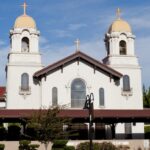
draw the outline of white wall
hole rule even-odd
[[[48,75],[47,76],[47,77],[42,79],[42,105],[44,106],[48,106],[52,104],[52,88],[57,86],[58,90],[58,101],[60,105],[69,104],[71,103],[71,84],[74,79],[79,78],[83,79],[85,81],[87,89],[86,88],[87,93],[85,94],[90,94],[92,91],[94,94],[94,105],[95,109],[101,108],[99,106],[99,87],[103,87],[105,91],[105,107],[100,109],[105,109],[103,108],[110,109],[142,109],[141,102],[139,102],[139,96],[140,98],[142,93],[138,92],[140,87],[137,87],[134,82],[132,83],[131,81],[131,87],[133,87],[133,95],[127,98],[126,96],[122,96],[121,94],[122,86],[122,78],[119,86],[115,85],[113,78],[110,82],[110,77],[101,72],[97,71],[96,71],[94,75],[94,69],[91,67],[81,62],[80,61],[79,66],[76,61],[75,63],[63,68],[63,72],[62,74],[60,69],[55,72]],[[131,80],[132,82],[132,77]]]

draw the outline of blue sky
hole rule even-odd
[[[105,57],[106,53],[104,44],[103,39],[104,39],[104,35],[107,31],[111,23],[115,20],[116,16],[116,9],[119,7],[122,11],[121,17],[125,20],[131,25],[134,35],[136,35],[135,46],[136,55],[139,57],[139,61],[142,68],[142,74],[143,82],[147,87],[150,86],[150,71],[149,67],[150,61],[149,57],[150,51],[149,43],[150,43],[150,0],[139,1],[141,0],[75,0],[26,0],[28,6],[27,10],[27,14],[31,16],[35,19],[37,26],[41,33],[40,40],[40,50],[42,54],[42,60],[44,65],[47,65],[71,54],[75,51],[74,41],[79,37],[81,44],[80,50],[95,58],[100,60]],[[13,27],[15,20],[18,16],[22,15],[23,11],[20,5],[25,1],[21,0],[6,0],[1,2],[0,9],[0,69],[1,67],[0,76],[0,85],[6,85],[5,72],[5,68],[7,61],[7,55],[10,49],[9,40],[9,30]]]

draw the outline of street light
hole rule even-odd
[[[93,146],[92,142],[93,136],[93,128],[92,130],[93,122],[94,115],[93,112],[94,108],[93,104],[94,100],[94,95],[92,92],[91,94],[86,96],[86,99],[85,104],[83,109],[88,109],[89,111],[89,131],[90,145],[90,150],[93,150]]]

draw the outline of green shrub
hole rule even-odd
[[[100,143],[100,150],[117,150],[117,147],[111,143],[109,142],[102,142],[104,143]]]
[[[120,145],[116,147],[119,149],[117,150],[129,150],[131,148],[129,146],[125,145]]]
[[[5,146],[4,144],[0,144],[0,150],[4,150]]]
[[[64,148],[52,148],[52,150],[64,150]]]
[[[8,126],[8,138],[11,140],[18,140],[20,137],[20,132],[21,128],[17,125],[16,124],[12,124]]]
[[[20,143],[18,144],[23,145],[28,145],[32,142],[28,140],[22,140],[18,142]]]
[[[108,142],[104,142],[102,143],[93,143],[93,150],[117,150],[117,149],[112,143]],[[88,150],[90,145],[89,146],[89,142],[84,142],[86,143],[81,143],[77,146],[77,150]]]
[[[37,135],[37,132],[34,126],[35,125],[28,125],[26,128],[26,135],[32,139],[36,139]]]
[[[145,133],[150,133],[150,126],[145,126],[144,129]]]
[[[86,143],[81,143],[77,146],[77,150],[88,150],[90,146],[89,142],[84,142]],[[99,143],[93,143],[93,149],[96,150],[100,150],[99,147]]]
[[[28,140],[22,140],[20,141],[19,142],[19,150],[30,150],[29,144],[32,142]]]
[[[6,139],[7,133],[6,129],[4,127],[0,127],[0,140],[2,140]]]
[[[38,144],[31,144],[29,145],[30,149],[31,150],[37,150],[38,149],[40,145]]]
[[[55,140],[53,143],[52,149],[53,148],[64,148],[68,141],[66,140]]]
[[[75,147],[73,146],[65,146],[64,150],[75,150]]]
[[[37,147],[38,149],[40,145],[38,144],[31,144],[31,141],[27,140],[22,140],[20,141],[19,142],[19,150],[37,150]]]

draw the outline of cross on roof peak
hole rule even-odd
[[[80,40],[78,38],[75,42],[76,46],[76,51],[79,51],[80,49]]]

